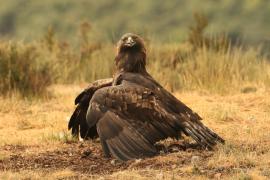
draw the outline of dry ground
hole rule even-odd
[[[14,98],[9,99],[0,97],[0,179],[38,179],[42,177],[48,179],[77,179],[81,178],[122,179],[188,179],[192,178],[203,179],[211,178],[240,179],[270,179],[270,92],[260,89],[255,92],[223,96],[195,92],[189,93],[176,93],[175,95],[195,110],[205,119],[202,121],[223,137],[226,141],[226,145],[219,145],[215,151],[204,151],[192,146],[180,151],[171,153],[164,153],[157,157],[125,163],[120,163],[111,159],[106,159],[102,156],[102,152],[98,142],[80,142],[71,138],[67,129],[67,121],[74,107],[73,100],[76,94],[85,86],[58,86],[51,87],[52,97],[39,101],[35,100],[31,102]],[[178,142],[181,144],[192,143],[189,139]],[[170,144],[170,140],[163,143]]]

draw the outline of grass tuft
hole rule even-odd
[[[52,79],[50,63],[45,61],[41,61],[35,45],[33,44],[26,44],[20,43],[7,42],[3,43],[0,43],[0,92],[5,94],[9,93],[13,91],[19,91],[23,96],[32,95],[38,95],[42,94],[46,91],[46,87],[52,83]]]
[[[60,132],[56,132],[58,133],[53,132],[49,134],[44,135],[42,138],[43,141],[48,142],[55,142],[70,143],[79,141],[68,132],[66,131],[62,131]]]

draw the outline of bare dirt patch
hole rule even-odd
[[[68,169],[81,174],[90,175],[102,175],[111,174],[111,173],[129,169],[158,169],[169,170],[175,168],[184,167],[182,166],[193,164],[192,160],[193,156],[198,158],[198,163],[202,165],[208,158],[212,156],[213,152],[199,149],[197,146],[186,144],[185,150],[180,150],[177,152],[172,153],[168,152],[163,152],[161,155],[145,159],[126,162],[120,162],[116,161],[111,158],[105,158],[102,153],[102,150],[99,143],[89,142],[85,142],[81,143],[67,143],[58,145],[54,148],[43,146],[31,146],[11,145],[7,145],[0,147],[1,152],[8,152],[9,156],[0,160],[0,171],[16,171],[14,172],[25,170],[41,170],[44,172],[50,172]],[[50,150],[44,150],[45,148]]]
[[[40,152],[35,150],[30,152],[26,152],[26,149],[33,149],[36,147],[26,146],[6,146],[0,147],[1,151],[9,151],[10,154],[8,158],[0,159],[0,171],[7,170],[17,171],[26,170],[35,170],[42,169],[42,171],[46,171],[66,169],[67,168],[76,171],[84,173],[99,174],[104,174],[111,173],[115,171],[123,169],[128,166],[124,164],[117,164],[113,165],[110,163],[110,159],[103,157],[101,148],[99,148],[96,144],[92,144],[91,146],[84,144],[71,143],[60,146],[53,150],[42,150],[42,147],[40,147]]]

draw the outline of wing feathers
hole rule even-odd
[[[103,88],[95,92],[95,93],[90,103],[91,105],[88,110],[87,117],[88,124],[97,124],[98,133],[101,139],[103,149],[106,155],[110,153],[115,157],[123,161],[131,159],[155,155],[158,152],[154,145],[158,141],[170,137],[178,137],[179,132],[183,131],[186,135],[190,136],[203,147],[212,148],[218,142],[223,142],[225,141],[212,131],[206,127],[200,122],[200,118],[196,117],[196,113],[178,110],[180,111],[176,112],[167,106],[166,102],[152,91],[146,88],[131,83],[131,84],[120,85]]]
[[[101,118],[97,125],[99,132],[100,136],[106,143],[112,155],[119,159],[124,161],[129,159],[138,158],[155,155],[157,153],[154,145],[150,142],[142,135],[137,131],[138,127],[136,128],[132,127],[130,123],[128,123],[127,119],[123,119],[118,115],[113,112],[109,111]]]
[[[83,91],[75,98],[75,105],[77,105],[76,109],[75,110],[72,115],[68,124],[68,129],[70,130],[71,128],[71,134],[77,138],[80,133],[81,138],[87,139],[88,138],[92,138],[92,139],[97,137],[97,133],[95,124],[93,124],[90,128],[88,124],[87,125],[86,116],[87,110],[89,106],[89,103],[95,91],[99,89],[107,86],[111,86],[113,79],[111,78],[107,78],[109,79],[104,79],[98,80],[92,83]]]
[[[190,121],[186,120],[183,127],[187,135],[189,135],[198,143],[204,147],[210,148],[211,149],[217,142],[224,143],[224,140],[215,133],[205,126],[199,121]]]

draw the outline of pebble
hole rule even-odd
[[[115,165],[114,166],[122,163],[120,162],[122,161],[116,160],[118,159],[113,159],[112,161],[111,159],[111,163],[110,161],[111,165]]]
[[[200,157],[198,156],[192,156],[191,159],[191,164],[195,166],[197,166],[200,160]]]
[[[139,163],[143,160],[141,159],[137,159],[136,158],[135,163]]]

